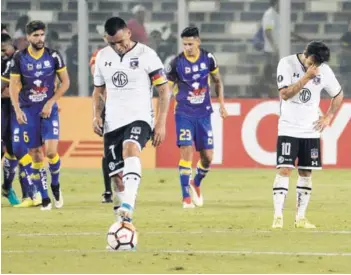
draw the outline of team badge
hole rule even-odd
[[[278,164],[279,162],[280,164],[284,162],[284,160],[285,160],[283,156],[279,156],[278,160]]]
[[[317,148],[313,148],[312,150],[311,148],[311,158],[314,159],[318,159],[319,155],[318,149]]]
[[[199,70],[198,65],[193,65],[192,69],[195,73],[196,72]]]
[[[33,70],[33,64],[27,64],[27,69],[28,71]]]
[[[321,78],[319,75],[314,78],[313,77],[313,82],[316,86],[317,85],[321,83]]]
[[[38,70],[42,69],[42,64],[40,63],[39,62],[36,66],[37,71]]]
[[[309,89],[305,88],[303,88],[299,95],[299,98],[302,103],[304,103],[308,102],[311,98],[311,93]]]
[[[139,62],[138,58],[130,58],[130,67],[131,69],[135,69],[139,67]]]
[[[185,67],[185,74],[189,74],[191,72],[191,68],[189,67]]]

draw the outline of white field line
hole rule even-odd
[[[269,251],[260,251],[242,250],[244,251],[238,250],[148,250],[126,251],[120,251],[96,250],[83,250],[73,249],[59,250],[2,250],[2,254],[18,254],[41,253],[45,254],[50,253],[132,253],[130,252],[139,253],[152,253],[156,254],[160,253],[187,254],[200,254],[223,255],[264,255],[297,256],[336,256],[351,257],[351,253],[345,252],[291,252]]]
[[[341,234],[351,234],[351,230],[339,231],[333,231],[311,230],[281,230],[277,231],[267,230],[228,230],[222,229],[224,230],[208,230],[186,231],[144,231],[138,232],[142,235],[156,235],[179,234],[192,234],[196,235],[207,234],[256,234],[254,233],[260,234],[264,234],[287,233],[291,233],[322,234],[334,235]],[[2,233],[2,236],[7,236],[30,237],[40,237],[59,236],[57,237],[64,236],[100,236],[106,234],[102,232],[58,232],[56,233]]]

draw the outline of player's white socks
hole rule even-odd
[[[277,217],[282,217],[283,215],[284,202],[288,192],[289,181],[289,177],[287,177],[281,176],[277,174],[273,185],[273,192],[274,212],[274,216]]]
[[[297,208],[296,218],[304,218],[305,216],[306,210],[310,199],[312,188],[312,181],[311,177],[303,177],[299,176],[298,179],[296,189],[296,210]]]
[[[141,162],[139,157],[129,157],[125,159],[124,158],[123,180],[123,182],[125,187],[124,194],[125,192],[124,197],[122,200],[122,205],[123,207],[123,203],[129,204],[132,208],[133,210],[134,208],[135,202],[139,185],[141,178]]]
[[[124,200],[125,198],[125,191],[119,192],[120,191],[116,191],[115,193],[118,203],[119,206]]]

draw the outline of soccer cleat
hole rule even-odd
[[[189,197],[187,197],[183,199],[183,209],[186,209],[195,208],[195,206],[191,200],[191,198]]]
[[[306,218],[300,218],[295,220],[295,225],[294,223],[295,228],[314,229],[317,227],[315,225],[310,223]]]
[[[132,215],[133,209],[130,205],[126,203],[122,203],[120,207],[116,210],[117,215],[121,217],[123,221],[124,220],[130,220],[132,219]]]
[[[63,207],[64,203],[62,192],[60,189],[58,193],[56,193],[56,196],[54,193],[54,204],[57,209],[58,207],[58,209]]]
[[[21,203],[16,194],[14,190],[11,188],[8,190],[7,190],[3,188],[2,189],[2,196],[6,197],[10,203],[10,204],[14,206],[15,205],[17,205]]]
[[[50,211],[52,208],[52,206],[50,198],[45,198],[47,199],[42,199],[42,207],[39,209],[42,211]]]
[[[19,204],[13,206],[16,208],[26,208],[34,206],[33,201],[31,198],[26,198]]]
[[[278,217],[274,217],[273,223],[272,226],[273,229],[278,229],[279,227],[279,229],[283,228],[283,217],[279,216]]]
[[[100,202],[105,203],[111,203],[113,202],[112,197],[112,192],[107,191],[103,193],[102,196],[102,201]]]
[[[203,197],[200,190],[200,187],[196,187],[193,180],[192,179],[189,185],[190,185],[191,192],[190,192],[192,200],[192,201],[195,205],[196,206],[200,207],[203,206]]]

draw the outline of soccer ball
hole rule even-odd
[[[107,234],[107,242],[109,246],[110,247],[114,250],[131,250],[135,248],[136,248],[137,242],[137,233],[135,228],[133,224],[128,222],[115,222],[115,223],[111,225]]]

